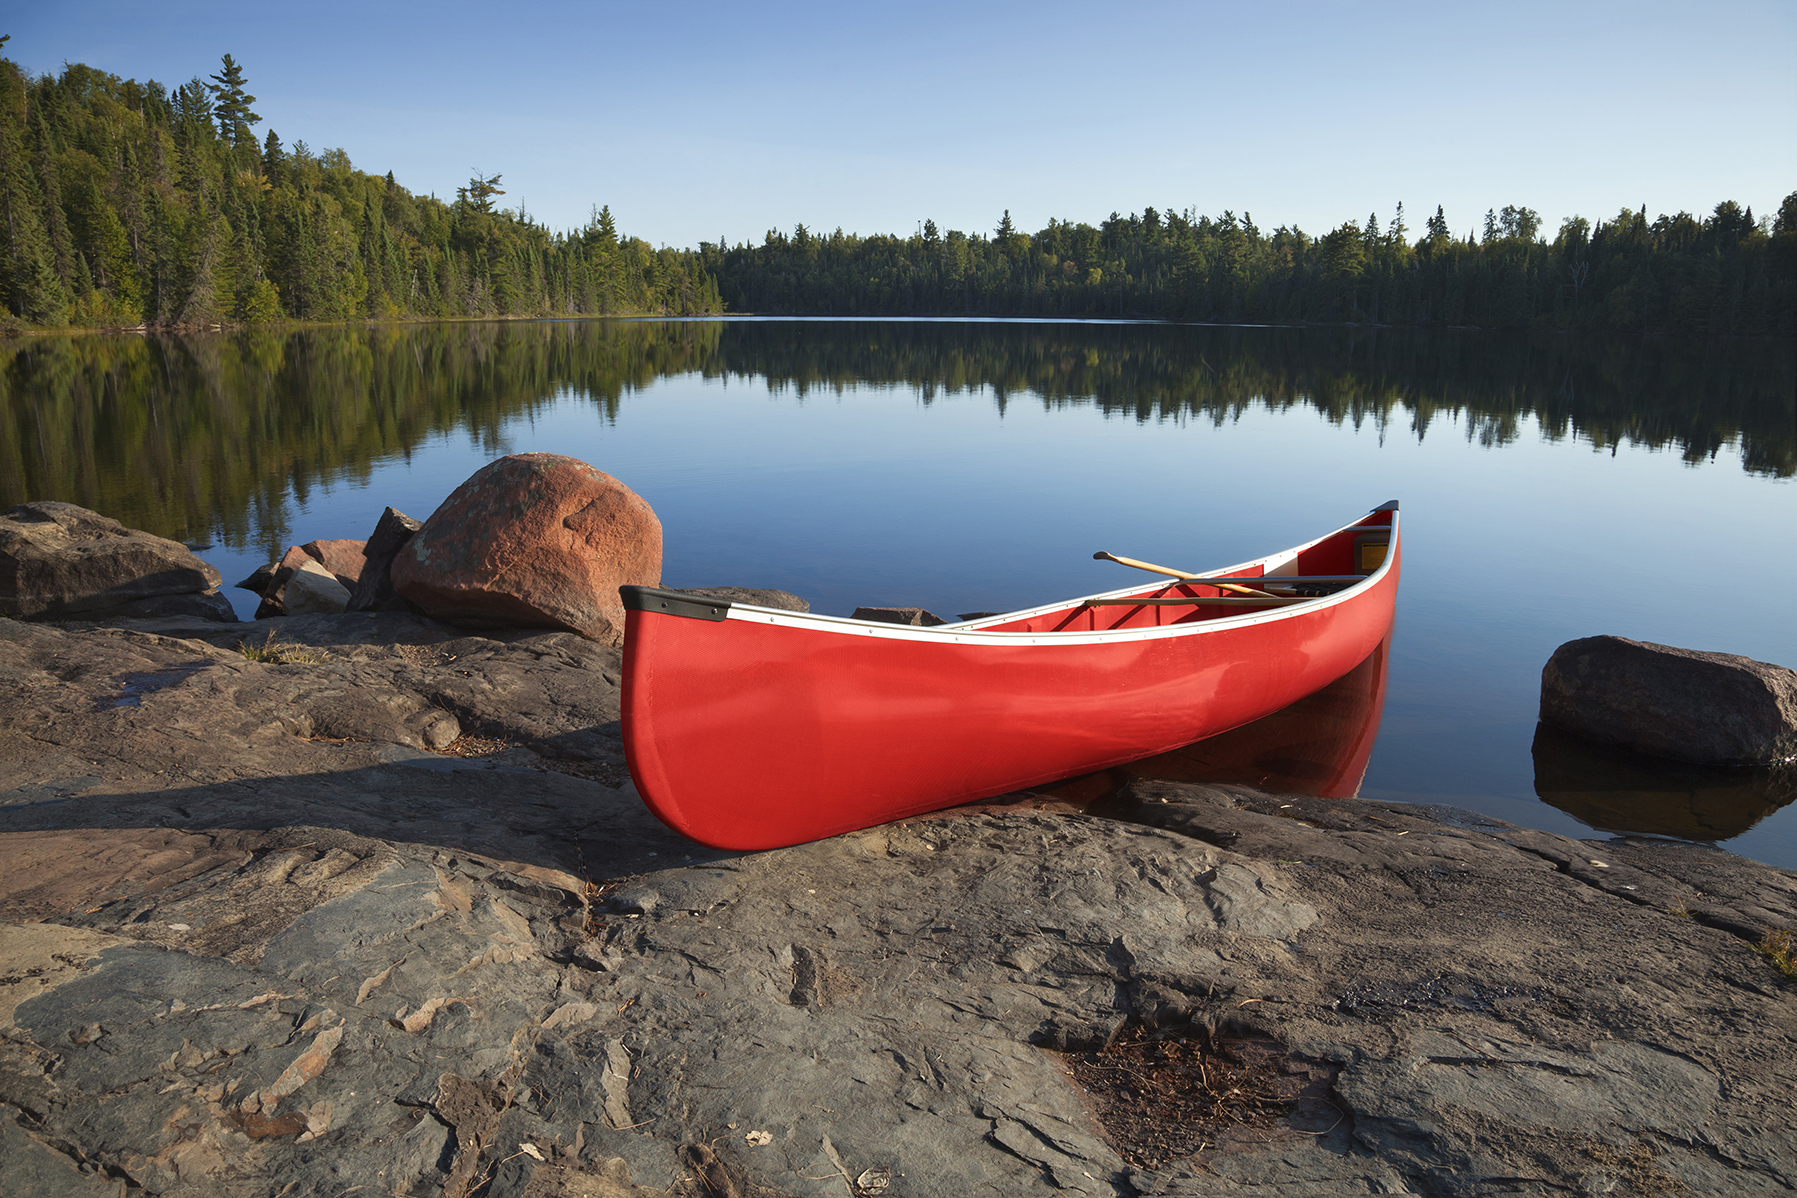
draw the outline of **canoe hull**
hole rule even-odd
[[[1373,653],[1390,628],[1400,565],[1394,514],[1388,561],[1347,597],[1229,618],[1111,632],[991,631],[1021,624],[1008,618],[927,630],[733,606],[722,620],[637,609],[627,614],[623,683],[623,722],[628,763],[639,793],[657,817],[696,841],[724,849],[763,849],[811,840],[1118,764],[1175,748],[1272,713],[1338,679]]]

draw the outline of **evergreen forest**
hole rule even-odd
[[[312,321],[564,314],[690,314],[720,311],[715,281],[699,272],[697,256],[618,234],[608,209],[597,209],[584,229],[555,234],[521,212],[498,208],[502,176],[475,177],[450,203],[412,193],[393,179],[356,170],[342,150],[313,151],[300,139],[287,146],[271,128],[262,138],[242,67],[226,54],[218,73],[172,89],[70,64],[59,76],[29,77],[11,60],[0,58],[0,297],[13,318],[39,327],[193,326],[289,319]]]
[[[356,170],[346,154],[263,133],[242,67],[227,54],[216,73],[172,88],[120,78],[79,64],[36,78],[0,57],[0,320],[42,328],[166,326],[515,316],[690,315],[728,311],[774,315],[973,315],[1553,329],[1789,337],[1797,330],[1797,191],[1766,215],[1725,199],[1707,214],[1648,217],[1646,206],[1604,219],[1567,218],[1550,238],[1535,210],[1508,204],[1459,234],[1439,206],[1413,231],[1402,207],[1313,236],[1291,226],[1264,232],[1248,214],[1146,209],[1093,224],[1053,220],[1033,235],[1013,226],[1008,210],[991,233],[943,230],[926,220],[909,236],[769,231],[760,243],[701,242],[697,249],[658,248],[619,233],[608,208],[596,208],[585,227],[560,233],[500,203],[503,175],[477,175],[448,202],[408,191],[395,177]]]

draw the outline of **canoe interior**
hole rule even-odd
[[[1081,600],[1019,616],[1001,615],[956,626],[988,632],[1040,633],[1105,631],[1189,624],[1239,617],[1244,613],[1241,607],[1142,605],[1086,606]],[[1376,510],[1359,523],[1329,535],[1289,556],[1280,555],[1245,566],[1214,573],[1232,578],[1252,577],[1369,575],[1383,561],[1393,513]],[[1125,593],[1143,598],[1219,598],[1237,593],[1194,581],[1171,580]]]

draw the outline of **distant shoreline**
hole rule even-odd
[[[1526,334],[1665,340],[1771,342],[1787,342],[1785,334],[1656,330],[1553,328],[1537,326],[1430,325],[1377,322],[1235,322],[1184,320],[1146,316],[1048,316],[957,314],[853,314],[728,312],[681,315],[634,312],[605,314],[503,314],[464,316],[404,316],[330,321],[282,320],[122,326],[34,326],[15,321],[0,323],[0,340],[17,338],[132,334],[147,336],[244,333],[253,331],[288,332],[309,330],[477,324],[586,323],[609,321],[729,322],[734,320],[861,323],[900,322],[1089,325],[1163,325],[1172,327],[1304,330],[1354,330],[1439,333]]]

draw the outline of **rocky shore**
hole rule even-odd
[[[459,629],[405,612],[350,612],[232,624],[185,615],[84,624],[0,621],[0,1150],[7,1194],[690,1196],[1031,1195],[1787,1193],[1797,1185],[1797,984],[1769,956],[1768,929],[1797,929],[1797,876],[1713,849],[1642,840],[1571,841],[1457,811],[1139,781],[1094,807],[1025,794],[789,849],[743,855],[703,850],[663,829],[631,792],[618,747],[617,649],[564,631]]]

